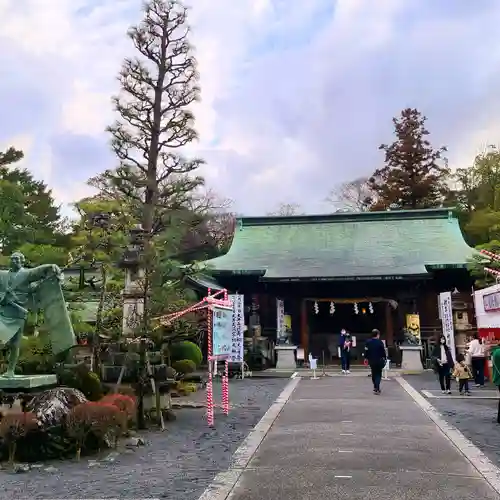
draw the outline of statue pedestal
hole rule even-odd
[[[400,347],[402,354],[402,362],[401,366],[402,370],[422,372],[424,371],[421,359],[422,346],[418,345],[401,345]]]
[[[290,345],[276,345],[275,349],[277,357],[277,362],[276,369],[291,370],[289,369],[296,370],[295,351],[298,346]]]
[[[0,391],[9,392],[28,392],[39,391],[55,387],[57,384],[57,376],[54,374],[42,374],[38,375],[17,375],[13,378],[0,377]]]

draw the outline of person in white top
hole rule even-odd
[[[485,350],[485,346],[482,341],[479,337],[477,333],[475,333],[472,341],[468,344],[467,354],[471,361],[472,373],[475,381],[476,387],[484,387],[485,380],[484,371],[486,353]]]

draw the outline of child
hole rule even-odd
[[[469,387],[469,378],[471,378],[471,372],[469,367],[466,363],[463,354],[459,354],[457,357],[457,361],[454,366],[453,375],[457,380],[459,384],[459,391],[461,395],[466,394],[464,395],[470,396]]]

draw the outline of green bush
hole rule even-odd
[[[172,363],[177,361],[186,360],[191,360],[195,364],[195,368],[202,364],[203,356],[201,350],[198,345],[192,342],[188,341],[183,341],[171,345],[169,349],[170,355],[170,359]]]
[[[66,366],[59,372],[58,376],[60,385],[69,387],[80,390],[86,397],[89,401],[98,401],[103,397],[104,391],[98,375],[91,371],[89,369],[84,363],[71,367]]]
[[[171,367],[179,373],[184,374],[189,374],[194,372],[196,368],[195,364],[192,360],[188,359],[185,359],[174,362]]]
[[[21,343],[19,361],[18,359],[17,370],[23,374],[39,374],[54,373],[54,359],[51,350],[50,341],[44,336],[30,336],[28,337],[23,337]]]

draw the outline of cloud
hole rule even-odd
[[[378,145],[391,139],[391,118],[406,106],[416,106],[428,116],[431,138],[435,145],[447,144],[452,166],[467,166],[482,145],[499,142],[500,125],[498,96],[500,47],[496,34],[500,20],[500,4],[494,0],[479,2],[457,0],[451,5],[431,0],[308,0],[192,0],[192,38],[199,63],[203,100],[195,109],[200,140],[190,151],[207,159],[203,171],[211,188],[235,200],[235,210],[251,214],[268,212],[280,202],[299,202],[308,211],[323,210],[322,200],[335,184],[373,171],[381,162]],[[4,0],[0,6],[0,96],[3,120],[0,124],[0,145],[10,144],[27,149],[25,164],[52,187],[61,202],[67,203],[89,193],[84,179],[115,164],[103,129],[114,119],[109,98],[117,89],[116,75],[122,59],[133,51],[125,35],[128,26],[141,18],[137,0],[76,0],[69,2],[50,0]]]

